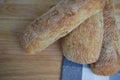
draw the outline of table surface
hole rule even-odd
[[[60,80],[61,67],[62,61],[62,53],[60,49],[59,41],[58,41],[51,45],[46,49],[40,53],[32,55],[25,53],[19,45],[18,40],[19,33],[36,18],[43,14],[44,13],[53,6],[60,0],[0,0],[0,80]],[[116,22],[118,26],[119,30],[120,29],[119,24],[120,26],[120,0],[114,0],[115,6]]]

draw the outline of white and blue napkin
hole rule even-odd
[[[90,69],[88,65],[84,65],[75,63],[68,60],[64,57],[63,60],[62,71],[61,76],[61,80],[120,80],[120,70],[117,74],[110,76],[100,76],[93,73]]]

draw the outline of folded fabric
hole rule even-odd
[[[62,70],[61,75],[61,80],[120,80],[119,77],[120,79],[120,70],[117,74],[110,76],[100,76],[95,74],[90,70],[89,65],[84,65],[75,63],[68,60],[64,57],[63,60]]]

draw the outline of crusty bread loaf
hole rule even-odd
[[[102,0],[61,0],[59,3],[47,12],[32,22],[24,31],[20,36],[20,43],[25,50],[29,52],[34,53],[39,51],[39,52],[41,51],[57,40],[71,32],[71,31],[77,27],[84,21],[89,17],[99,12],[103,9],[104,3],[104,1]]]
[[[104,17],[104,30],[103,43],[99,59],[98,60],[96,63],[91,64],[91,68],[94,73],[99,75],[103,75],[106,76],[115,74],[117,71],[118,73],[119,67],[118,61],[119,63],[118,55],[115,49],[114,41],[115,33],[114,35],[115,25],[115,21],[113,13],[113,7],[112,2],[111,0],[107,0],[106,4],[103,11]]]
[[[80,24],[80,26],[74,30],[69,34],[62,39],[61,40],[61,44],[63,52],[63,55],[68,59],[71,61],[82,64],[88,64],[93,63],[97,61],[101,50],[103,37],[103,12],[99,12],[101,13],[98,13],[92,16],[84,22],[85,23]]]

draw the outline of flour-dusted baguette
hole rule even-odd
[[[88,64],[93,63],[97,61],[101,50],[103,37],[103,15],[102,13],[104,12],[100,12],[92,16],[84,22],[85,23],[80,24],[80,26],[74,30],[69,34],[62,39],[61,40],[61,44],[63,52],[63,55],[68,59],[74,62],[82,64]]]
[[[111,0],[107,0],[106,4],[103,11],[104,19],[104,30],[103,43],[100,56],[97,62],[92,64],[91,63],[91,68],[93,72],[99,75],[103,75],[106,76],[115,74],[117,71],[118,73],[119,67],[118,61],[119,63],[118,55],[115,49],[114,40],[114,36],[115,36],[114,32],[115,28],[115,21],[113,13],[113,7],[112,2]]]
[[[24,49],[30,52],[34,53],[40,51],[41,51],[57,40],[66,35],[81,24],[84,21],[89,17],[94,14],[99,12],[103,9],[104,3],[104,1],[102,0],[61,0],[59,3],[47,12],[32,22],[24,31],[20,36],[20,43]]]

